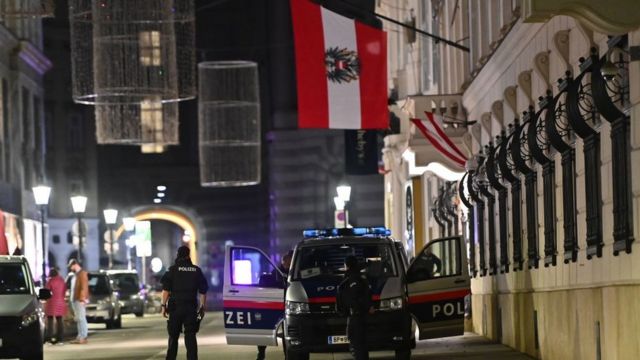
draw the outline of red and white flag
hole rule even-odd
[[[290,0],[294,34],[298,104],[298,128],[368,129],[387,129],[389,120],[387,102],[387,69],[386,36],[385,32],[332,12],[308,0]]]
[[[425,112],[426,116],[426,120],[413,118],[411,121],[438,151],[443,155],[464,169],[467,158],[464,154],[446,134],[441,125],[443,122],[443,118],[430,112]]]

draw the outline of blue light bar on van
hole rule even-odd
[[[354,228],[341,228],[319,229],[308,229],[303,231],[303,236],[306,238],[329,237],[334,236],[380,236],[390,236],[391,234],[390,230],[384,227],[358,227]]]

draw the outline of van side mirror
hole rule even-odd
[[[43,288],[39,290],[38,299],[41,300],[46,300],[50,299],[52,295],[51,290],[44,288]]]

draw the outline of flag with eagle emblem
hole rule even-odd
[[[386,36],[385,32],[328,10],[309,0],[290,0],[294,34],[298,105],[298,128],[363,129],[387,129],[389,120],[387,104],[387,67]]]

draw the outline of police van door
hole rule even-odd
[[[277,345],[276,330],[284,316],[284,285],[286,279],[279,270],[263,252],[257,248],[242,246],[227,246],[225,253],[223,300],[223,312],[227,344],[234,345]]]
[[[409,301],[409,309],[418,325],[420,332],[419,339],[426,339],[462,335],[464,331],[464,297],[470,294],[470,280],[467,268],[467,258],[462,237],[448,237],[431,241],[414,259],[407,270],[407,277]]]

